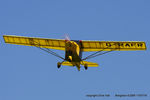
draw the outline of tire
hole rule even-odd
[[[57,68],[60,68],[61,67],[61,63],[59,61],[57,64]]]
[[[87,64],[84,65],[85,70],[89,69],[88,68]]]

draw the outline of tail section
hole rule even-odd
[[[64,61],[64,63],[63,61],[61,65],[66,66],[73,66],[73,64],[72,63],[68,61]]]
[[[72,63],[68,61],[64,61],[64,63],[63,61],[61,65],[66,66],[76,66],[79,72],[80,70],[80,63],[78,63],[72,62]]]
[[[98,67],[99,65],[97,63],[85,61],[81,61],[81,65],[82,65],[86,67]]]
[[[86,70],[89,68],[87,67],[98,67],[99,65],[97,63],[85,61],[77,62],[73,62],[65,61],[61,63],[58,63],[58,68],[60,68],[60,65],[67,66],[76,66],[78,70],[79,72],[80,70],[80,64],[83,65]]]

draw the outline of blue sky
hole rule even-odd
[[[66,99],[77,100],[91,100],[91,98],[85,96],[88,94],[109,94],[112,96],[108,98],[98,97],[92,99],[99,100],[103,99],[112,100],[134,100],[132,99],[141,100],[149,100],[150,97],[132,97],[120,98],[114,97],[114,94],[146,94],[150,95],[150,77],[150,63],[149,59],[150,55],[149,49],[150,37],[150,0],[0,0],[0,100],[52,100],[62,100]],[[118,51],[89,60],[100,64],[99,68],[89,68],[86,72],[83,67],[79,73],[76,68],[64,66],[60,69],[57,69],[57,62],[61,61],[61,60],[34,47],[21,46],[5,44],[1,35],[14,35],[49,38],[55,38],[62,39],[65,33],[69,34],[71,39],[84,40],[131,41],[145,41],[147,45],[147,51]],[[63,56],[64,56],[64,52],[60,51],[55,51]]]

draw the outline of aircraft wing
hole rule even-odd
[[[65,40],[57,39],[53,39],[39,38],[29,37],[17,36],[7,35],[3,35],[3,36],[5,43],[14,44],[18,45],[33,46],[44,48],[47,48],[61,50],[65,50]]]
[[[83,40],[81,43],[81,51],[86,51],[84,52],[93,51],[114,51],[114,50],[118,51],[122,51],[137,50],[146,50],[146,46],[145,42],[141,41],[89,41]]]

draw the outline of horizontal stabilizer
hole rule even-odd
[[[81,61],[81,65],[85,66],[86,65],[88,67],[96,67],[100,66],[96,63],[85,61]]]
[[[72,63],[68,61],[64,61],[61,65],[66,66],[73,66],[73,64]]]

